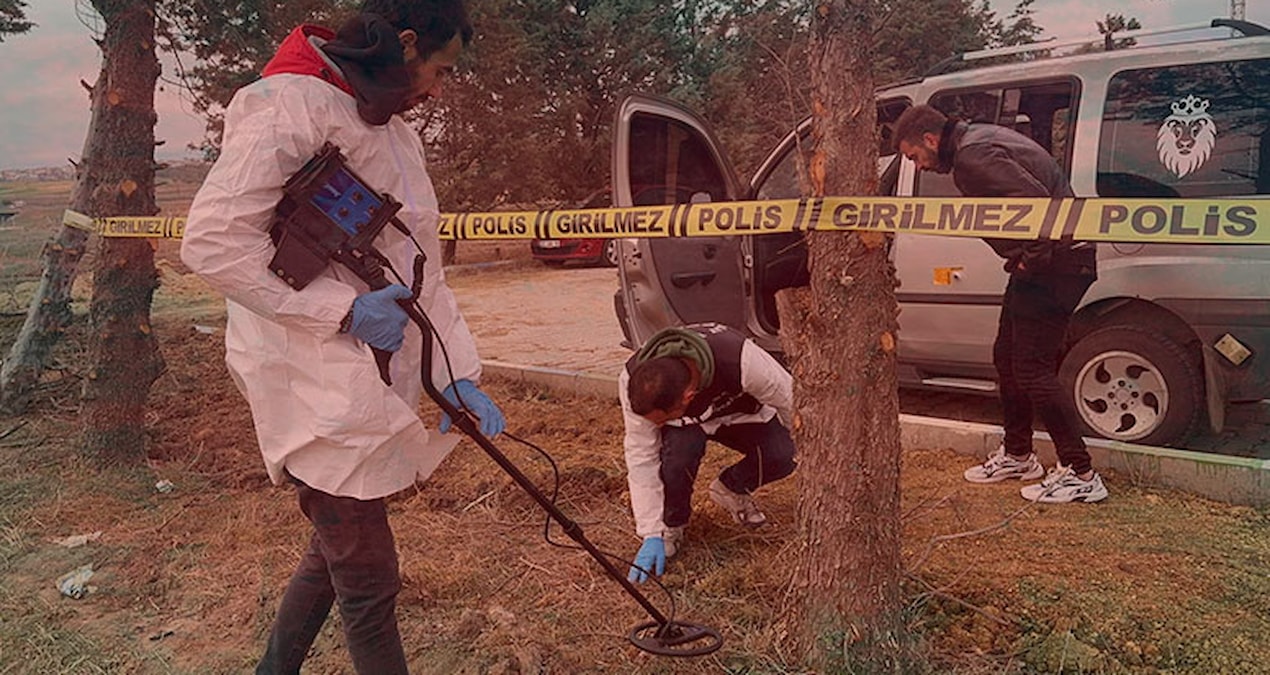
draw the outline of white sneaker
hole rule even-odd
[[[663,532],[662,537],[665,551],[667,559],[673,558],[680,549],[684,533],[684,526],[678,527],[669,527]]]
[[[716,478],[709,487],[709,495],[712,501],[728,512],[738,524],[753,528],[760,527],[766,523],[766,518],[751,495],[732,492]]]
[[[1104,499],[1110,495],[1099,474],[1095,472],[1089,481],[1082,480],[1067,467],[1058,464],[1040,484],[1026,486],[1021,489],[1021,494],[1026,500],[1043,503],[1096,502]]]
[[[1004,446],[1000,446],[997,451],[988,457],[985,462],[965,470],[963,474],[965,480],[974,483],[994,483],[1009,479],[1034,480],[1042,477],[1046,472],[1037,459],[1035,453],[1030,454],[1025,458],[1021,459],[1013,457],[1005,452]]]

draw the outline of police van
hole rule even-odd
[[[1265,197],[1270,193],[1270,31],[1256,23],[1219,19],[1209,24],[1118,34],[1143,40],[1169,34],[1170,43],[1048,57],[1048,53],[1090,42],[1045,43],[962,54],[948,61],[963,67],[883,88],[876,93],[882,194],[923,197],[959,195],[949,176],[919,171],[893,150],[889,129],[907,107],[924,102],[960,119],[1004,125],[1032,137],[1066,169],[1077,196],[1150,198]],[[1073,318],[1059,375],[1089,433],[1123,441],[1167,445],[1202,429],[1221,430],[1226,402],[1270,398],[1270,245],[1099,244],[1099,276]],[[766,349],[780,351],[774,295],[780,289],[807,284],[807,248],[800,233],[753,236],[622,240],[616,310],[628,345],[637,345],[662,327],[712,320],[744,329]],[[996,389],[992,348],[1006,279],[1000,259],[979,239],[897,233],[890,247],[900,285],[898,372],[901,385],[992,394]],[[787,134],[747,184],[739,182],[706,123],[693,112],[660,98],[633,94],[619,106],[612,152],[615,206],[799,198],[798,159],[811,151],[810,120]]]

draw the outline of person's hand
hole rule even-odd
[[[501,411],[495,403],[471,381],[463,379],[450,384],[443,392],[443,396],[456,407],[461,409],[465,408],[479,419],[479,428],[482,434],[493,439],[506,428],[506,421]],[[447,433],[451,427],[452,421],[448,414],[443,414],[438,430],[442,433]]]
[[[358,296],[352,304],[349,333],[371,346],[384,351],[395,352],[401,348],[404,338],[404,329],[410,318],[397,301],[412,298],[412,292],[404,286],[396,284]]]
[[[628,573],[628,581],[639,583],[644,582],[650,573],[660,576],[664,573],[666,562],[666,552],[663,537],[654,536],[645,538]]]

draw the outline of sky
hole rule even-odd
[[[0,169],[68,166],[68,158],[78,160],[81,156],[90,116],[88,93],[79,82],[95,83],[100,71],[102,55],[93,40],[93,33],[77,16],[76,5],[89,6],[88,0],[27,0],[26,17],[38,25],[26,34],[7,36],[0,46]],[[156,137],[167,142],[155,151],[159,160],[197,155],[184,147],[202,138],[203,122],[193,112],[192,106],[177,95],[173,86],[161,84],[166,91],[156,92],[157,127]],[[175,70],[169,58],[162,66],[165,78],[176,79]]]
[[[92,41],[92,32],[77,16],[76,5],[88,6],[87,0],[28,0],[27,17],[38,25],[27,34],[7,37],[0,45],[0,110],[4,111],[0,131],[0,169],[66,166],[68,159],[79,160],[90,115],[88,96],[79,81],[94,83],[100,68],[100,52]],[[1096,33],[1095,22],[1109,12],[1137,18],[1147,28],[1195,23],[1229,15],[1230,0],[1034,0],[1035,21],[1046,30],[1043,37],[1079,37]],[[185,147],[202,139],[203,123],[177,88],[169,84],[155,94],[158,117],[157,137],[167,142],[155,152],[160,160],[197,156]],[[1270,27],[1270,0],[1246,0],[1246,18]],[[991,0],[991,5],[1001,18],[1008,15],[1018,0]],[[176,79],[172,59],[163,59],[165,78]]]

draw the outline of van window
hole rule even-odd
[[[1096,188],[1099,196],[1158,197],[1194,197],[1270,194],[1270,59],[1184,65],[1119,72],[1110,79],[1100,134]]]
[[[879,130],[879,158],[888,157],[895,154],[896,150],[894,146],[893,131],[894,124],[903,112],[908,109],[911,105],[907,99],[893,99],[880,102],[877,108],[877,123]]]
[[[1076,86],[1071,80],[976,90],[965,90],[936,93],[930,100],[930,105],[949,116],[975,123],[990,123],[1008,127],[1032,139],[1048,151],[1069,175],[1070,139],[1074,131],[1073,111],[1076,105]],[[949,175],[923,171],[919,173],[916,196],[961,196]]]

